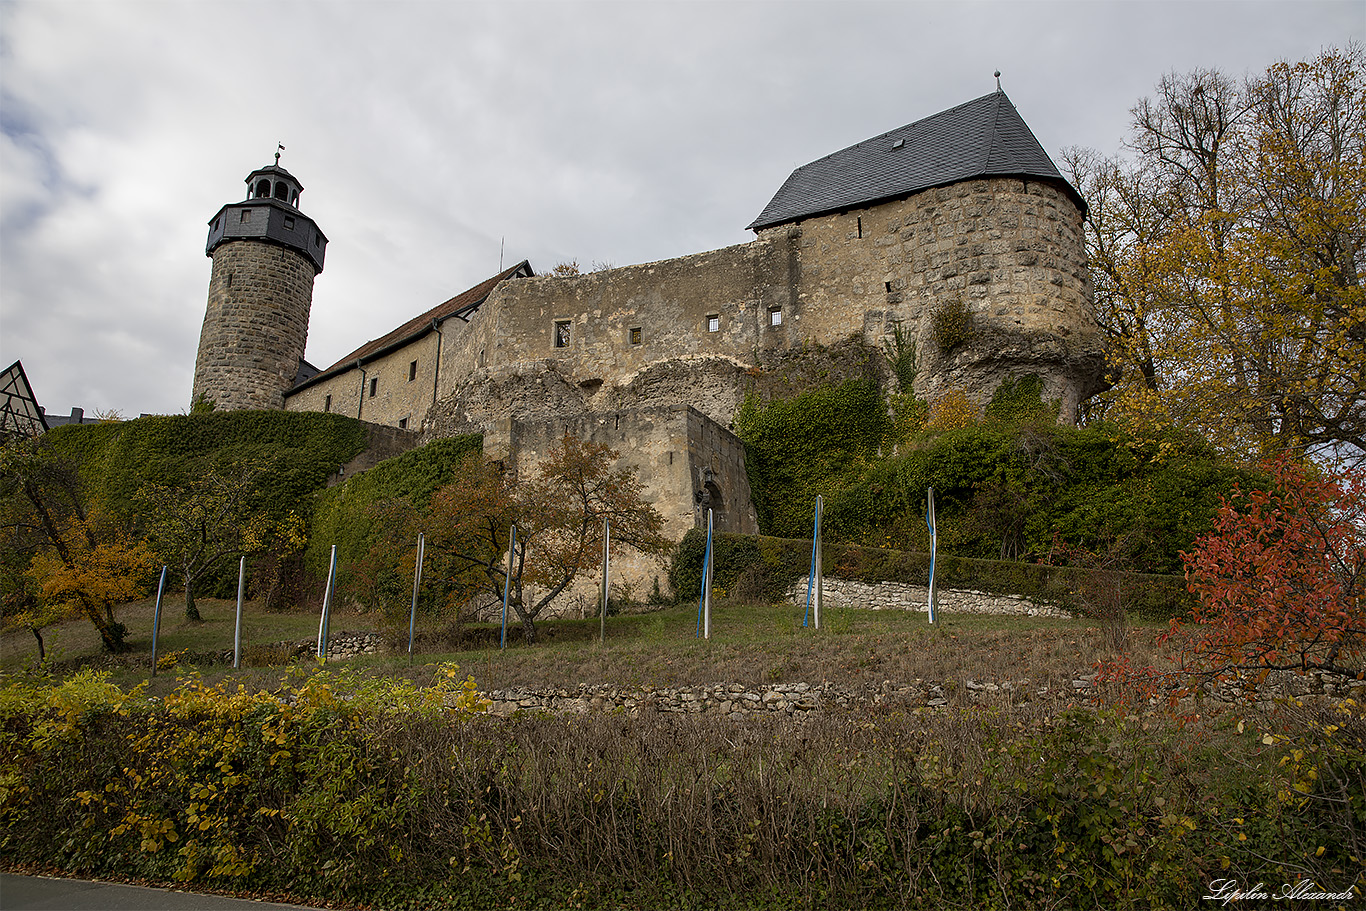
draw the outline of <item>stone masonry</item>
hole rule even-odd
[[[283,393],[293,385],[306,345],[315,269],[306,257],[282,246],[254,241],[235,241],[218,246],[213,252],[207,305],[196,363],[193,396],[206,395],[220,410],[284,408]]]

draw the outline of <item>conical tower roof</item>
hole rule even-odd
[[[747,227],[757,230],[821,214],[853,208],[975,178],[993,176],[1044,179],[1063,188],[1083,212],[1087,206],[1078,192],[1065,180],[1003,91],[997,91],[864,141],[796,169],[756,219]]]

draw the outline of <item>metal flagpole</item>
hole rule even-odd
[[[152,634],[151,659],[151,676],[155,677],[157,670],[157,640],[159,632],[159,624],[161,612],[162,600],[168,567],[164,565],[160,575],[154,614],[154,622]]]
[[[500,644],[500,649],[506,648],[507,618],[510,594],[510,582],[513,570],[514,556],[516,548],[516,527],[514,523],[511,528],[507,568],[505,576],[505,589],[503,602]]]
[[[603,557],[602,598],[600,628],[600,641],[605,643],[605,623],[608,609],[609,587],[610,574],[609,570],[610,552],[610,524],[609,519],[605,517],[603,524]]]
[[[818,494],[815,505],[813,527],[813,545],[810,570],[808,580],[808,592],[806,612],[803,619],[803,627],[807,627],[812,610],[813,602],[815,606],[815,629],[820,629],[820,607],[823,590],[823,576],[821,568],[821,534],[820,525],[823,508],[823,499]]]
[[[928,609],[929,623],[933,625],[936,621],[936,605],[935,568],[937,545],[937,534],[935,514],[934,492],[932,486],[928,490],[928,498],[926,520],[930,536],[930,566],[928,590]]]
[[[821,520],[823,516],[823,499],[819,494],[816,498],[815,517],[814,552],[814,575],[815,585],[814,608],[814,628],[819,631],[821,624],[821,612],[823,604],[823,546],[821,524]]]
[[[239,563],[239,583],[237,593],[235,629],[234,638],[233,665],[234,669],[240,668],[240,638],[243,604],[245,573],[245,556],[241,556]]]
[[[325,663],[326,655],[329,612],[335,576],[336,558],[336,544],[331,546],[331,553],[329,569],[320,619],[317,650],[317,658],[320,663]]]
[[[695,636],[702,636],[704,628],[709,639],[710,625],[709,619],[710,599],[709,583],[711,575],[711,566],[713,545],[712,536],[712,513],[709,508],[706,542],[702,572],[701,590],[699,600],[698,627]]]
[[[408,646],[408,653],[411,665],[412,660],[415,630],[415,621],[423,564],[425,544],[424,533],[420,532],[418,536],[415,563],[415,573],[411,608],[410,613],[410,632]]]
[[[704,593],[705,605],[703,635],[705,639],[709,639],[711,631],[711,607],[712,581],[714,569],[714,552],[713,513],[709,507],[708,512],[708,554],[706,563],[704,581]]]

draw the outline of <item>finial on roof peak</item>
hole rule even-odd
[[[996,88],[998,92],[1002,91],[1000,80],[1001,75],[1001,71],[997,70],[993,73],[996,79]]]
[[[275,160],[275,164],[278,168],[279,162],[281,156],[281,152],[285,150],[285,148],[282,143],[277,143],[277,149],[274,156]]]

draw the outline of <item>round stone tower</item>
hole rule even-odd
[[[322,271],[327,240],[315,222],[297,209],[303,185],[279,164],[278,152],[275,163],[252,172],[246,179],[247,195],[243,201],[223,206],[210,222],[206,251],[213,263],[195,370],[192,401],[204,397],[223,410],[283,408],[283,393],[294,385],[305,351],[314,278]]]

